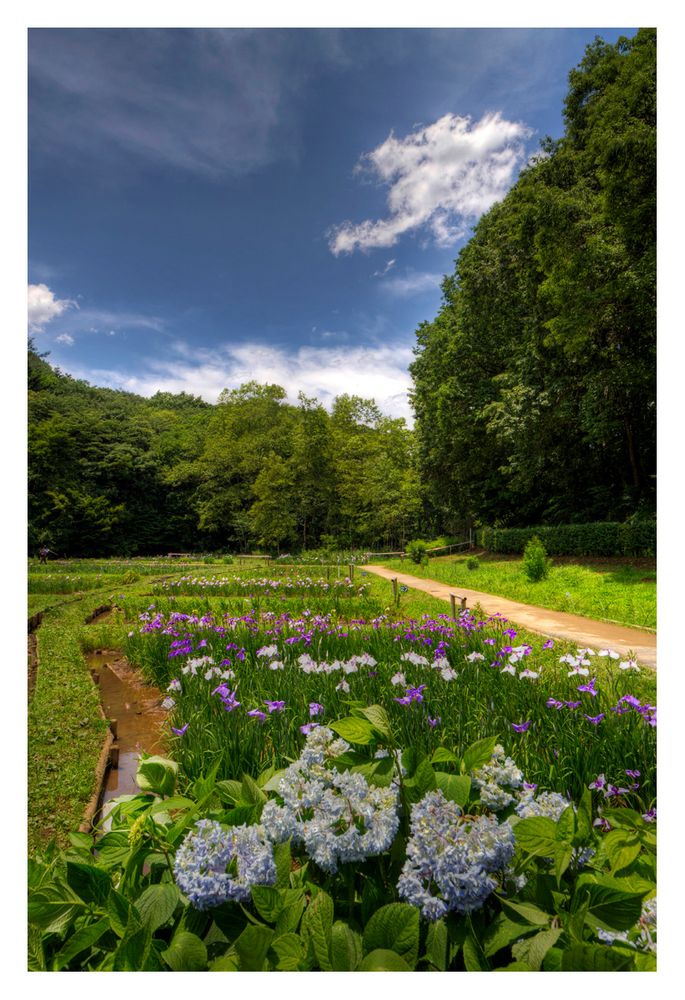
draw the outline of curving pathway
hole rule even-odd
[[[656,669],[656,634],[639,629],[597,621],[593,619],[525,604],[505,598],[406,574],[378,565],[364,565],[364,570],[389,580],[396,578],[398,583],[427,593],[432,596],[449,602],[451,594],[467,600],[467,608],[479,604],[487,615],[499,613],[511,621],[527,629],[549,637],[572,641],[579,645],[594,648],[610,648],[627,658],[631,653],[641,666]]]

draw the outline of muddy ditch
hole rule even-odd
[[[109,746],[108,759],[102,778],[96,805],[91,811],[94,818],[111,798],[124,794],[135,794],[139,791],[135,778],[141,752],[152,754],[164,752],[164,737],[161,729],[168,713],[160,707],[164,695],[156,688],[144,682],[139,673],[118,650],[98,650],[84,655],[92,677],[99,690],[103,715],[109,721],[112,738]]]

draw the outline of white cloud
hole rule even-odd
[[[389,259],[384,268],[373,273],[373,277],[382,277],[390,271],[394,267],[396,263],[396,259]]]
[[[72,306],[78,307],[74,301],[66,299],[57,299],[49,287],[44,284],[28,284],[28,324],[30,332],[41,332],[45,326]]]
[[[73,345],[75,341],[73,337],[67,333],[63,333],[56,337],[56,343],[61,344],[68,346]]]
[[[402,234],[426,227],[439,245],[447,246],[465,234],[469,225],[505,195],[514,180],[515,171],[525,158],[524,141],[532,132],[521,123],[507,121],[498,113],[488,113],[475,125],[470,118],[449,114],[399,140],[392,133],[382,144],[361,159],[357,169],[367,169],[389,188],[387,199],[389,214],[385,219],[367,220],[357,224],[347,221],[333,228],[329,234],[329,247],[334,255],[395,245]]]
[[[399,275],[382,282],[381,287],[390,294],[400,297],[408,297],[439,289],[444,277],[441,273],[436,273],[409,271],[405,276],[401,277]]]
[[[274,383],[284,387],[291,402],[295,403],[300,389],[329,407],[336,396],[345,393],[374,399],[382,412],[395,417],[404,417],[411,425],[412,413],[406,394],[412,383],[407,369],[413,357],[411,346],[352,347],[300,347],[293,355],[279,348],[247,343],[210,350],[193,350],[178,341],[166,356],[151,358],[137,364],[136,375],[110,370],[71,371],[76,377],[149,397],[159,391],[192,393],[214,403],[224,388],[234,388],[245,382]]]

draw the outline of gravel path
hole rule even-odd
[[[656,669],[656,634],[639,629],[597,621],[590,618],[550,610],[510,600],[505,598],[402,573],[380,565],[364,565],[364,570],[389,580],[397,577],[398,583],[450,602],[450,594],[460,598],[466,597],[468,608],[479,604],[487,614],[500,613],[510,621],[522,627],[549,637],[567,640],[595,649],[610,648],[627,658],[631,653],[641,666]]]

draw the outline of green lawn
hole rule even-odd
[[[434,558],[422,566],[407,560],[389,560],[383,564],[402,572],[547,608],[637,627],[656,628],[656,573],[654,568],[609,561],[586,563],[554,562],[548,578],[537,583],[530,583],[523,574],[521,560],[486,555],[479,558],[479,568],[472,570],[467,569],[467,556]]]

